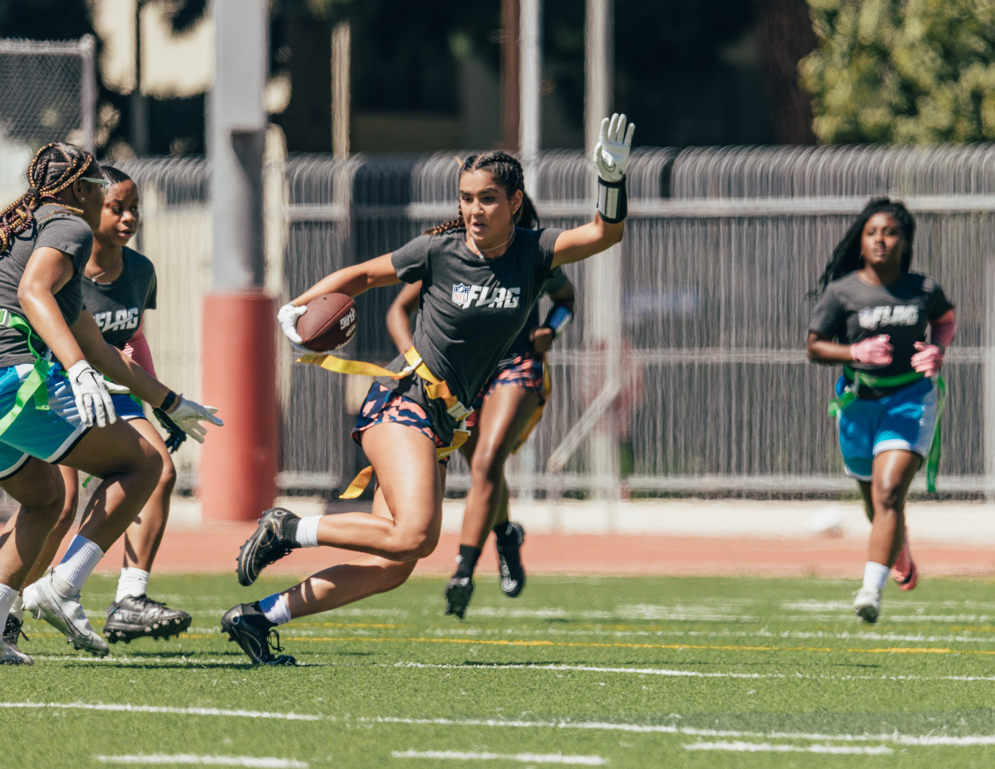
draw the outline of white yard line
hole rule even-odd
[[[227,710],[212,708],[188,708],[105,703],[46,703],[24,702],[0,702],[0,708],[9,709],[71,709],[118,712],[207,716],[221,716],[266,719],[315,721],[324,720],[325,716],[256,711],[236,710]]]
[[[872,755],[893,754],[893,750],[886,746],[861,747],[847,746],[818,745],[800,746],[779,744],[775,745],[768,743],[750,743],[738,741],[734,742],[695,743],[683,746],[688,750],[712,751],[751,752],[772,752],[785,753],[789,752],[827,754],[857,754]]]
[[[308,769],[308,763],[290,759],[223,756],[208,756],[189,754],[166,755],[160,754],[139,754],[135,755],[107,756],[97,755],[95,759],[103,763],[133,765],[206,765],[219,766],[250,767],[262,769]]]
[[[561,764],[595,766],[609,764],[608,760],[598,756],[589,756],[553,754],[533,754],[529,753],[515,754],[502,754],[483,752],[427,751],[418,751],[410,750],[405,752],[393,751],[392,755],[396,758],[406,758],[444,760],[502,760],[533,764]]]

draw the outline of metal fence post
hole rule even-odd
[[[96,152],[95,122],[96,114],[96,95],[95,38],[91,35],[84,35],[80,41],[80,49],[82,60],[81,93],[81,129],[84,147],[92,153]]]

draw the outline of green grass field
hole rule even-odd
[[[492,578],[480,579],[466,622],[442,616],[442,579],[415,579],[397,591],[283,629],[283,645],[302,664],[295,668],[256,668],[219,633],[218,618],[229,605],[262,596],[290,580],[264,579],[252,589],[240,588],[233,577],[153,577],[153,594],[195,614],[190,634],[170,642],[141,641],[112,647],[112,656],[101,661],[74,652],[42,622],[30,620],[22,649],[37,656],[34,668],[1,668],[0,753],[15,767],[178,766],[200,764],[272,767],[370,767],[604,765],[616,767],[992,767],[995,758],[995,583],[923,579],[915,592],[906,595],[889,585],[882,621],[874,628],[860,627],[848,608],[856,582],[793,579],[533,578],[521,598],[508,600]],[[114,588],[111,578],[93,578],[83,599],[97,626]]]

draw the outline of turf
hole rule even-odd
[[[254,668],[219,632],[218,618],[232,604],[261,597],[288,581],[263,578],[253,589],[240,588],[233,577],[153,576],[153,595],[195,615],[189,634],[169,642],[140,641],[112,647],[112,657],[100,662],[72,651],[46,624],[29,620],[23,650],[38,656],[34,668],[1,668],[0,752],[19,767],[145,766],[133,756],[239,757],[245,766],[371,767],[590,765],[621,767],[990,767],[995,764],[995,594],[992,582],[923,579],[913,594],[887,588],[882,619],[876,627],[860,626],[848,608],[855,583],[809,579],[532,578],[522,596],[509,601],[492,578],[480,578],[465,622],[442,616],[441,579],[414,579],[397,591],[283,628],[283,645],[302,664],[293,668]],[[113,581],[95,576],[83,596],[96,628],[112,595]],[[267,715],[83,709],[95,704],[250,711]],[[45,703],[45,708],[10,707],[18,703]]]

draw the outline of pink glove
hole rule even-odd
[[[914,347],[918,352],[911,357],[911,364],[916,372],[924,373],[928,377],[932,377],[938,374],[942,365],[944,354],[942,350],[939,346],[922,342],[915,342]]]
[[[892,353],[893,349],[888,335],[880,335],[875,337],[868,338],[850,346],[850,356],[854,362],[880,366],[889,365],[892,361]]]

